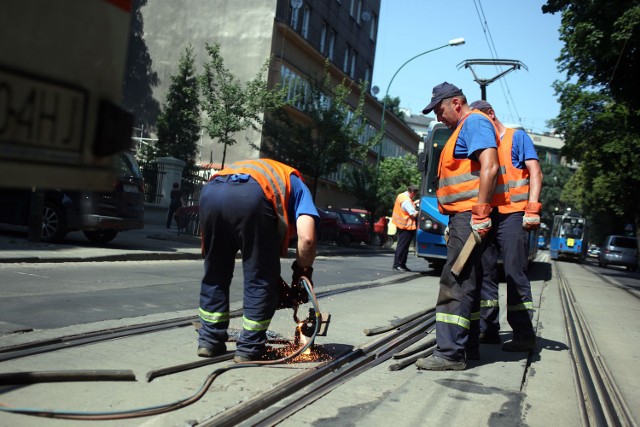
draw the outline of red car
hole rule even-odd
[[[320,225],[319,236],[320,240],[325,240],[334,241],[341,246],[348,246],[353,242],[358,243],[362,242],[369,243],[370,239],[368,226],[364,219],[357,213],[341,209],[323,209],[317,208],[320,215]]]

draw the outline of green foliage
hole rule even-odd
[[[171,77],[171,84],[157,122],[158,132],[158,140],[156,146],[156,156],[170,156],[185,161],[186,165],[183,174],[187,176],[194,175],[198,172],[195,163],[198,149],[197,144],[200,137],[201,125],[198,88],[196,76],[194,52],[192,47],[188,45],[180,59],[177,73]]]
[[[640,180],[640,82],[637,78],[640,68],[640,60],[637,54],[640,44],[640,5],[636,0],[597,0],[586,2],[575,0],[548,0],[542,11],[550,13],[562,12],[561,38],[565,43],[558,61],[560,69],[566,72],[571,81],[556,82],[554,86],[561,105],[560,115],[549,123],[565,138],[564,156],[580,162],[580,169],[568,182],[562,195],[563,200],[580,207],[594,222],[605,218],[620,226],[630,222],[637,226],[640,212],[640,200],[636,195]],[[550,182],[545,174],[545,186]],[[615,228],[612,232],[623,231]]]
[[[404,122],[406,118],[404,112],[400,111],[400,104],[401,100],[399,97],[395,97],[391,98],[388,94],[383,99],[383,103],[386,109],[397,117]]]
[[[562,199],[563,189],[569,181],[572,175],[571,170],[565,166],[561,165],[554,165],[547,163],[542,163],[541,168],[544,176],[544,180],[540,196],[540,200],[543,206],[541,218],[544,223],[551,227],[553,223],[553,215],[564,212],[566,208],[571,206]]]
[[[206,50],[209,56],[209,62],[204,64],[204,73],[199,77],[200,85],[203,96],[203,108],[209,117],[205,127],[209,136],[224,145],[222,167],[225,165],[227,147],[236,144],[236,134],[250,128],[257,130],[259,125],[263,123],[263,113],[279,108],[283,105],[284,91],[268,91],[266,81],[262,78],[270,62],[267,61],[254,79],[243,85],[236,76],[225,67],[223,58],[220,53],[220,47],[217,43],[212,45],[206,44]]]
[[[380,162],[378,194],[379,202],[379,214],[390,215],[396,198],[399,193],[406,191],[409,185],[420,185],[421,175],[417,168],[417,160],[416,156],[410,154],[403,157],[395,158],[386,158]]]
[[[327,69],[321,82],[314,80],[310,81],[306,89],[301,91],[294,103],[296,109],[303,113],[303,117],[291,108],[281,108],[273,112],[263,126],[263,145],[259,148],[264,155],[291,165],[313,180],[311,191],[315,200],[319,178],[338,171],[340,165],[354,159],[362,158],[370,146],[359,142],[364,132],[364,87],[360,88],[360,96],[356,108],[352,111],[349,107],[347,100],[351,93],[351,88],[346,80],[332,87],[329,73]],[[297,120],[291,116],[296,114]]]
[[[344,182],[341,183],[341,188],[354,195],[357,205],[370,212],[369,224],[372,232],[375,219],[379,217],[384,212],[381,208],[379,193],[379,181],[377,175],[377,169],[375,165],[364,163],[350,169],[346,175]]]

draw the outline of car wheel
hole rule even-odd
[[[627,266],[627,270],[631,272],[635,272],[637,270],[637,266]]]
[[[391,248],[395,242],[395,237],[393,236],[387,236],[387,238],[384,243],[384,247],[387,248]]]
[[[381,247],[383,244],[383,237],[381,234],[377,233],[373,233],[371,237],[371,245],[377,247]]]
[[[58,242],[64,239],[67,233],[65,215],[63,209],[58,205],[52,202],[45,201],[43,208],[42,218],[41,241],[51,243]]]
[[[88,240],[94,243],[98,243],[100,244],[107,243],[113,240],[117,236],[118,232],[117,230],[106,229],[100,229],[102,230],[83,231]]]
[[[338,236],[337,241],[337,245],[345,247],[349,246],[352,241],[352,237],[348,234],[344,233],[342,233]]]

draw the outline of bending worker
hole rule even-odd
[[[440,288],[436,308],[436,335],[437,345],[432,357],[417,359],[417,368],[429,370],[461,370],[466,368],[466,360],[479,356],[464,354],[470,336],[477,340],[477,331],[470,331],[472,312],[479,317],[480,289],[482,278],[481,247],[476,246],[459,275],[452,274],[451,268],[471,233],[477,233],[484,239],[492,228],[492,207],[508,203],[507,189],[500,175],[500,163],[498,157],[499,134],[492,121],[485,115],[477,110],[471,111],[463,92],[454,85],[445,82],[434,87],[431,101],[423,111],[424,115],[433,110],[438,120],[454,131],[443,148],[439,164],[436,193],[440,212],[449,216],[449,237],[447,245],[447,260],[440,277]]]
[[[499,344],[501,340],[499,333],[499,296],[496,264],[499,252],[502,252],[505,277],[507,285],[507,320],[513,331],[513,339],[502,346],[503,350],[516,352],[533,350],[536,345],[536,335],[532,324],[533,310],[531,287],[527,274],[527,231],[537,229],[540,225],[540,213],[542,205],[539,200],[543,176],[533,142],[525,131],[507,128],[498,120],[492,106],[486,101],[480,100],[470,104],[471,108],[479,110],[491,118],[497,127],[501,140],[500,149],[504,155],[506,172],[509,184],[510,204],[498,207],[499,214],[497,223],[493,227],[497,230],[494,242],[484,251],[482,259],[484,275],[481,293],[480,343]]]
[[[202,190],[200,202],[200,218],[202,229],[202,246],[205,270],[201,285],[199,314],[202,326],[199,331],[198,356],[211,357],[225,353],[230,310],[229,295],[237,250],[242,253],[244,284],[243,311],[243,328],[237,341],[234,362],[245,362],[258,360],[266,356],[266,333],[279,302],[281,277],[279,256],[286,254],[290,237],[297,232],[297,248],[296,259],[293,263],[292,288],[303,275],[311,279],[316,251],[316,221],[319,217],[311,195],[299,172],[290,166],[269,159],[257,159],[237,162],[215,174]]]
[[[418,194],[418,187],[414,185],[409,185],[406,191],[398,195],[395,202],[392,214],[392,223],[396,225],[398,241],[397,241],[394,259],[393,269],[400,271],[410,271],[406,265],[410,245],[415,235],[417,227],[416,222],[418,214],[415,204],[413,200]]]

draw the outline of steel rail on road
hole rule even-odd
[[[113,339],[158,332],[174,328],[191,326],[195,322],[199,322],[198,315],[192,315],[168,320],[143,323],[78,334],[67,335],[50,339],[34,341],[0,348],[0,362],[28,356],[61,350],[77,346],[97,343]],[[395,284],[410,280],[412,276],[401,276],[395,279],[379,283],[373,282],[354,285],[317,293],[317,299],[325,298],[339,294]],[[231,311],[230,318],[242,317],[242,309]]]
[[[601,357],[595,342],[591,334],[585,317],[576,303],[574,295],[568,282],[562,273],[558,263],[554,261],[553,266],[558,278],[559,289],[567,332],[571,357],[572,357],[574,374],[583,426],[635,426],[636,424],[624,399],[606,365]]]
[[[220,414],[200,424],[202,426],[233,426],[248,420],[249,424],[259,426],[270,426],[276,424],[320,398],[350,379],[392,358],[396,352],[400,352],[427,336],[427,333],[435,328],[435,308],[419,316],[407,321],[404,325],[396,325],[396,330],[368,344],[353,349],[339,356],[334,360],[304,371],[297,375],[271,388],[267,391]],[[279,406],[273,406],[281,401]]]

